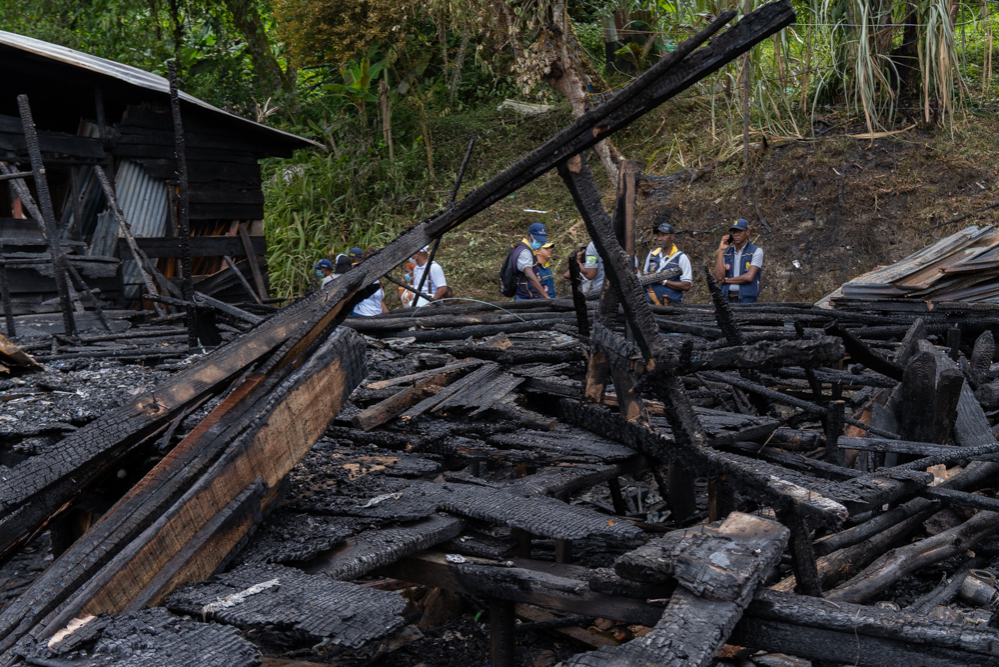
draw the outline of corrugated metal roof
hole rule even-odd
[[[0,46],[5,46],[87,70],[99,75],[113,78],[132,85],[169,96],[169,83],[167,79],[140,69],[95,56],[87,54],[62,46],[18,34],[0,30]],[[277,140],[308,144],[325,150],[322,145],[311,140],[258,123],[218,108],[186,93],[180,91],[180,97],[182,101],[247,125],[254,130],[269,133]]]

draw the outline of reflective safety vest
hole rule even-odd
[[[541,299],[546,297],[543,294],[539,293],[529,281],[526,275],[526,271],[522,272],[518,272],[518,279],[516,295],[522,299]],[[519,258],[521,253],[526,252],[531,254],[532,263],[530,267],[534,272],[537,277],[539,273],[539,264],[536,256],[529,246],[522,245],[520,251],[514,259],[515,263]]]
[[[679,261],[680,257],[684,255],[683,251],[678,251],[671,256],[667,257],[664,254],[662,248],[658,247],[651,252],[652,258],[649,264],[649,273],[653,274],[673,268],[680,268]],[[671,303],[681,302],[684,293],[673,289],[661,283],[657,283],[650,286],[658,298],[668,297]]]
[[[745,274],[749,271],[754,253],[759,247],[748,241],[740,254],[740,262],[741,266],[738,275],[735,271],[735,247],[731,246],[723,252],[723,259],[726,271],[725,277],[730,278]],[[759,297],[762,269],[760,268],[750,283],[739,285],[738,295],[752,297]],[[723,292],[728,297],[730,285],[721,285]]]

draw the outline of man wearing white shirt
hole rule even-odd
[[[648,299],[658,305],[682,302],[683,294],[692,287],[692,267],[688,256],[675,246],[675,230],[669,222],[669,212],[664,212],[654,221],[653,230],[656,236],[657,247],[647,255],[642,274],[648,275],[658,273],[673,268],[679,268],[682,274],[676,279],[670,279],[649,286]]]
[[[424,295],[435,301],[446,297],[448,292],[447,282],[442,268],[436,261],[428,266],[430,245],[427,245],[413,256],[413,260],[416,265],[413,270],[413,285],[418,287],[423,279],[424,274],[429,268],[429,274],[423,285],[420,296],[416,297],[415,308],[429,304],[431,301],[421,296]]]

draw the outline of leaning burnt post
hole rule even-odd
[[[177,204],[178,235],[180,240],[181,263],[182,275],[181,288],[183,300],[189,303],[194,302],[190,248],[189,203],[189,192],[185,150],[185,142],[180,109],[179,94],[177,86],[176,61],[172,60],[168,63],[171,105],[175,137],[175,156],[177,164],[178,185]],[[194,319],[197,315],[194,310],[187,308],[188,345],[195,348],[197,342]],[[253,262],[254,258],[250,256],[249,261]]]
[[[67,281],[66,259],[61,250],[55,218],[37,136],[27,95],[19,95],[17,99],[26,144],[31,164],[32,171],[47,237],[49,250],[53,263],[53,272],[60,303],[66,335],[75,336],[77,332]]]
[[[3,253],[3,247],[0,243],[0,297],[3,305],[6,324],[6,334],[8,338],[13,339],[16,335],[15,323],[11,300],[5,260]]]

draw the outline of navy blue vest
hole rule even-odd
[[[750,283],[739,285],[739,295],[749,297],[759,297],[762,269],[760,268]],[[738,276],[747,273],[751,265],[753,255],[759,247],[748,241],[742,252],[740,258],[742,266]],[[725,278],[736,277],[734,264],[735,252],[735,247],[731,246],[723,252],[723,259],[726,269]],[[723,293],[727,296],[729,292],[729,285],[722,285]]]
[[[672,258],[664,257],[662,248],[657,248],[651,252],[652,258],[649,267],[649,274],[656,273],[673,268],[680,268],[679,259],[685,254],[681,251],[677,252]],[[673,289],[661,283],[657,283],[650,286],[658,298],[668,297],[670,301],[674,303],[681,302],[684,293]]]
[[[546,297],[539,293],[526,277],[526,272],[519,272],[518,278],[517,289],[515,296],[524,299],[541,299]],[[520,249],[513,261],[519,260],[520,253],[527,252],[531,254],[532,259],[532,263],[531,267],[537,277],[538,275],[539,264],[536,256],[528,246],[521,244]]]

